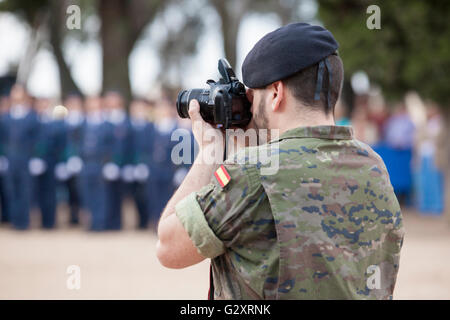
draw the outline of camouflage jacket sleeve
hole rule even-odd
[[[197,192],[193,193],[179,203],[176,207],[176,213],[200,254],[208,258],[214,258],[224,253],[227,247],[242,241],[238,238],[247,233],[243,229],[251,226],[252,213],[258,206],[260,202],[264,197],[264,190],[259,181],[259,176],[256,168],[252,166],[243,166],[236,164],[226,164],[225,167],[230,177],[230,181],[225,187],[221,187],[217,179],[213,176],[210,183]]]

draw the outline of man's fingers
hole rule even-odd
[[[194,121],[201,121],[202,119],[200,113],[200,106],[197,100],[196,101],[195,99],[190,101],[189,106],[188,112],[191,120]]]

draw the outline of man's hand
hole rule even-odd
[[[217,167],[223,160],[223,135],[221,131],[215,128],[203,120],[200,114],[200,107],[197,101],[193,99],[189,106],[189,114],[192,122],[193,132],[195,138],[199,146],[199,153],[186,177],[168,203],[161,216],[158,228],[158,233],[157,256],[160,262],[165,266],[171,268],[183,268],[197,263],[205,259],[198,251],[192,242],[189,236],[175,212],[175,207],[180,201],[193,192],[197,191],[209,183]]]
[[[203,119],[200,113],[200,106],[197,100],[191,100],[188,111],[192,124],[192,130],[199,147],[199,158],[202,163],[212,164],[213,163],[219,163],[223,160],[224,140],[224,136],[221,130],[214,127]]]

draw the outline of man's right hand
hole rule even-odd
[[[199,147],[199,157],[208,164],[219,163],[223,160],[224,140],[224,136],[221,130],[214,127],[203,119],[200,113],[200,106],[197,100],[191,100],[189,107],[189,115],[192,122],[192,130]]]

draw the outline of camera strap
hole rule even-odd
[[[315,101],[320,100],[320,94],[322,89],[323,83],[323,75],[325,68],[326,67],[328,71],[328,82],[327,103],[327,109],[328,111],[331,106],[331,95],[332,73],[332,69],[328,59],[327,57],[319,62],[316,87],[314,99]]]
[[[214,289],[213,274],[212,263],[211,261],[210,268],[210,279],[209,283],[210,283],[209,287],[208,296],[208,300],[214,300]]]

